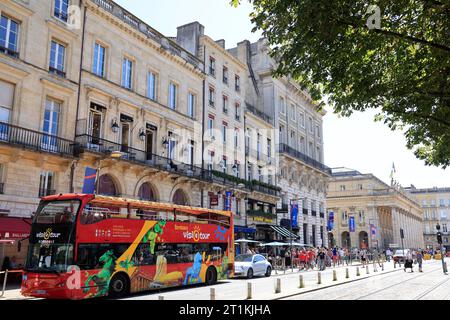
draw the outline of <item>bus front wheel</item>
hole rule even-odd
[[[109,296],[115,298],[120,298],[128,294],[129,294],[129,282],[127,277],[123,274],[116,274],[111,280],[109,286]]]
[[[206,285],[213,285],[216,283],[217,279],[217,275],[216,271],[214,267],[209,267],[206,272],[206,277],[205,281]]]

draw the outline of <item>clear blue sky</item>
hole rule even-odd
[[[356,113],[349,118],[339,118],[330,111],[324,118],[325,164],[331,167],[343,166],[355,169],[363,173],[372,173],[387,183],[390,181],[389,176],[394,161],[397,173],[395,177],[404,187],[413,184],[417,187],[450,187],[450,168],[443,170],[438,168],[425,166],[423,162],[415,158],[412,152],[405,147],[405,139],[401,132],[393,132],[382,123],[373,123],[374,112]],[[252,27],[249,16],[252,7],[244,0],[239,8],[230,7],[229,0],[145,0],[117,0],[115,1],[166,36],[176,36],[176,27],[194,21],[198,21],[205,26],[205,33],[215,40],[225,39],[227,48],[234,47],[239,42],[246,39],[253,42],[261,38],[261,33],[251,33]]]

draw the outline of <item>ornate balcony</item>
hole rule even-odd
[[[65,139],[59,137],[13,125],[8,123],[0,122],[0,143],[2,143],[16,146],[35,151],[50,153],[65,157],[74,157],[78,156],[78,151],[73,141]]]
[[[282,153],[287,154],[321,171],[326,174],[331,176],[332,174],[331,168],[330,168],[316,160],[304,154],[285,144],[280,144],[279,147],[279,152]]]
[[[108,155],[114,152],[120,152],[123,154],[121,158],[123,160],[155,168],[159,170],[169,172],[175,174],[205,181],[212,182],[212,176],[211,171],[206,170],[199,167],[174,160],[141,150],[119,144],[103,139],[87,135],[80,135],[76,137],[76,142],[78,142],[82,148],[91,152],[106,155]]]

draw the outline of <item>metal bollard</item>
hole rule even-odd
[[[359,276],[360,276],[360,271],[358,266],[356,270],[357,270],[357,271],[356,275]]]
[[[317,284],[321,284],[322,283],[321,280],[321,272],[318,272],[318,280]]]
[[[303,288],[305,287],[304,282],[304,280],[303,275],[300,275],[299,278],[299,288]]]
[[[333,281],[337,281],[337,275],[336,270],[333,270]]]
[[[369,274],[369,268],[370,267],[366,266],[366,274]]]
[[[215,295],[215,288],[210,288],[210,300],[215,300],[216,296]]]
[[[281,291],[281,279],[279,278],[277,279],[276,280],[276,284],[275,293],[280,293]]]
[[[249,283],[247,283],[247,299],[252,299],[252,285],[249,281]]]
[[[346,268],[346,277],[348,280],[349,276],[349,270],[350,269]]]
[[[382,263],[381,267],[381,271],[384,271],[384,263]]]
[[[164,297],[163,296],[159,296],[158,299],[159,300],[164,300]]]

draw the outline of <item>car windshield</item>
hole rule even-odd
[[[236,256],[235,261],[236,262],[252,262],[253,255],[249,254],[244,254]]]
[[[398,250],[395,252],[395,255],[403,255],[408,251],[404,250],[406,251]]]

